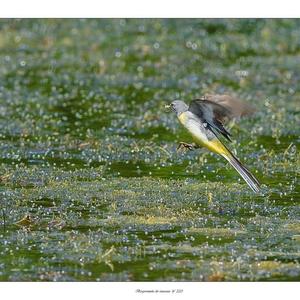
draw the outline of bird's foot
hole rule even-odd
[[[194,146],[196,145],[186,143],[184,142],[180,142],[177,148],[177,151],[183,149],[187,149],[191,151],[192,150],[198,147]]]

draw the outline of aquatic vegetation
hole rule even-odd
[[[300,59],[299,20],[89,20],[0,20],[0,256],[0,280],[101,281],[160,281],[300,280],[299,142],[300,130],[299,98],[299,65]],[[174,117],[163,106],[178,97],[188,101],[207,92],[229,93],[249,102],[259,110],[256,115],[232,126],[233,141],[231,147],[263,184],[263,192],[256,196],[223,160],[201,149],[188,152],[176,151],[177,143],[190,140]]]

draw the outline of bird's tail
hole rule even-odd
[[[260,184],[253,174],[245,167],[231,151],[226,148],[227,151],[229,151],[225,154],[222,155],[240,175],[245,181],[252,190],[257,193],[260,191]]]
[[[253,174],[246,168],[230,150],[217,138],[215,139],[210,141],[206,146],[208,148],[212,151],[219,154],[223,156],[240,175],[254,192],[258,193],[260,190],[260,184]]]

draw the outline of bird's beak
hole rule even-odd
[[[169,111],[171,107],[171,105],[169,104],[167,104],[163,107],[165,107],[165,109]]]

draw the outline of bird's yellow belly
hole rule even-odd
[[[217,138],[209,139],[206,134],[205,130],[201,130],[201,127],[197,121],[193,121],[193,119],[189,118],[188,113],[189,112],[183,112],[178,118],[181,124],[189,131],[192,136],[194,141],[200,146],[208,148],[210,151],[223,155],[223,154],[227,154],[227,150],[223,145]]]
[[[205,146],[210,150],[213,152],[223,155],[227,155],[228,153],[228,151],[220,141],[216,138],[216,139],[209,141]]]

